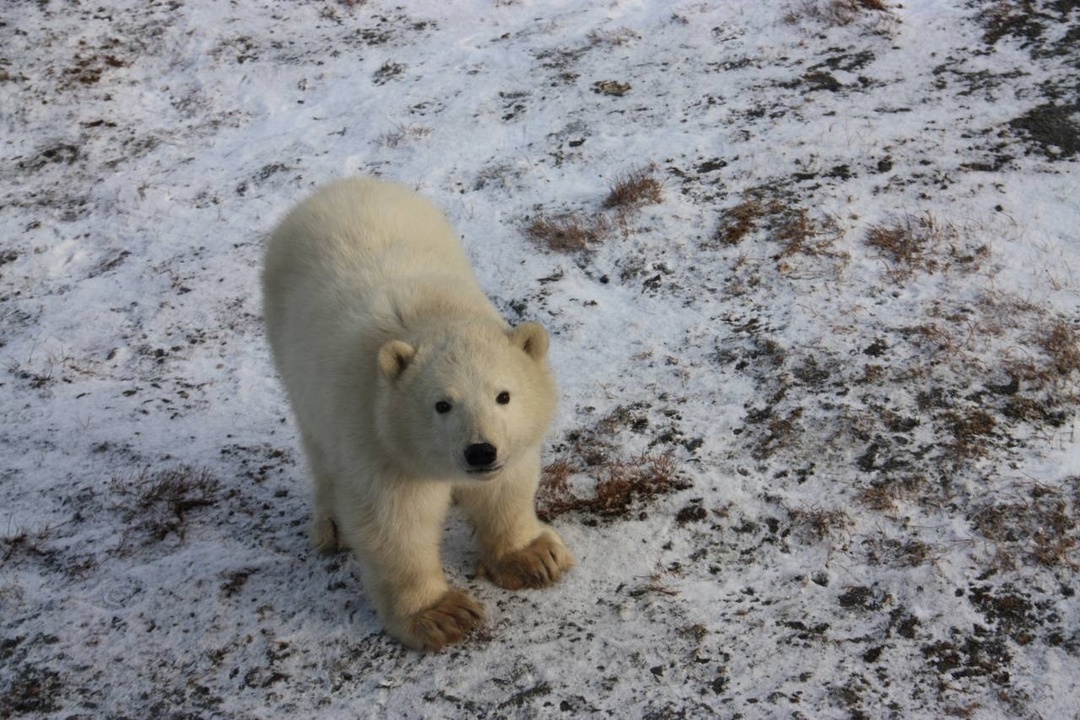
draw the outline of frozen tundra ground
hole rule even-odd
[[[0,718],[553,717],[1080,718],[1080,448],[1076,434],[1080,364],[1080,5],[1071,0],[841,0],[638,2],[267,0],[9,0],[0,18]],[[489,625],[463,645],[425,657],[384,638],[348,556],[318,557],[307,547],[308,482],[294,427],[263,341],[257,283],[263,238],[291,204],[328,178],[372,173],[408,182],[448,210],[489,293],[511,321],[538,320],[551,329],[561,401],[539,505],[581,559],[566,581],[551,590],[510,594],[475,577],[472,538],[459,518],[448,525],[443,559],[449,575],[488,605]]]

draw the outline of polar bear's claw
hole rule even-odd
[[[550,530],[543,533],[527,546],[495,560],[490,560],[482,566],[483,574],[498,585],[511,590],[546,587],[559,581],[563,573],[575,564],[574,558],[557,535]]]
[[[414,615],[408,623],[408,629],[414,642],[408,643],[424,650],[438,651],[447,645],[457,643],[483,622],[484,614],[483,607],[469,596],[459,590],[450,590],[442,596],[436,604]]]

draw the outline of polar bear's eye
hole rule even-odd
[[[504,391],[499,393],[496,399],[497,403],[504,405],[510,403],[510,392]]]
[[[435,404],[435,409],[437,413],[442,414],[448,413],[452,408],[451,404],[447,401],[443,400],[439,401]]]

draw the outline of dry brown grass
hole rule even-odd
[[[842,233],[834,220],[828,217],[816,218],[805,208],[787,202],[780,198],[772,197],[767,189],[756,189],[748,192],[744,200],[724,212],[714,237],[719,245],[731,247],[738,244],[753,232],[760,230],[764,231],[766,239],[780,243],[782,248],[771,256],[783,270],[786,266],[785,260],[794,256],[846,258],[846,254],[831,249]]]
[[[738,244],[750,233],[759,226],[768,215],[774,213],[779,206],[774,200],[768,203],[757,197],[749,197],[726,211],[723,215],[715,236],[719,243],[726,246],[733,246]]]
[[[1068,376],[1080,369],[1080,335],[1072,324],[1060,318],[1048,321],[1036,331],[1035,340],[1036,345],[1043,350],[1050,362],[1050,369],[1054,370],[1059,376]]]
[[[1023,412],[1023,406],[1035,402],[1041,407],[1066,409],[1080,406],[1080,396],[1075,380],[1080,367],[1080,333],[1068,319],[1023,300],[989,290],[976,302],[959,308],[951,304],[934,304],[928,311],[929,318],[921,324],[897,329],[913,346],[928,352],[920,361],[930,363],[924,369],[944,363],[965,374],[986,378],[987,390],[1032,420],[1039,414]]]
[[[600,476],[591,495],[580,495],[571,488],[569,479],[578,470],[568,459],[558,459],[544,468],[537,499],[539,507],[538,514],[545,521],[569,512],[580,512],[606,519],[625,517],[645,502],[688,487],[688,483],[679,477],[676,463],[670,451],[659,452],[646,452],[630,458],[609,458],[599,465],[589,468],[588,473]]]
[[[951,223],[942,221],[928,213],[917,215],[904,215],[891,222],[870,227],[865,236],[865,243],[876,250],[887,266],[887,273],[895,282],[902,282],[918,272],[932,273],[952,269],[968,272],[979,271],[990,254],[989,246],[966,244],[959,229]]]
[[[856,497],[858,501],[871,509],[884,512],[897,509],[899,502],[916,499],[925,503],[927,497],[926,492],[928,482],[925,476],[916,474],[894,477],[887,477],[876,479],[868,487],[860,488]]]
[[[617,176],[611,185],[609,194],[601,205],[606,209],[620,208],[627,209],[637,209],[643,206],[662,202],[663,197],[661,181],[655,176],[655,168],[650,166],[632,169]]]
[[[751,457],[758,460],[764,460],[783,448],[791,446],[802,435],[799,421],[803,413],[803,408],[796,407],[789,412],[786,417],[775,416],[770,413],[764,420],[768,420],[768,433],[757,442],[751,450]]]
[[[37,530],[21,527],[13,532],[0,537],[0,566],[20,554],[39,556],[43,551],[44,544],[48,540],[52,533],[50,526],[45,526]]]
[[[618,448],[616,437],[621,432],[641,433],[649,426],[644,404],[617,406],[590,425],[567,433],[562,455],[544,468],[537,497],[538,511],[542,518],[549,519],[570,512],[576,512],[604,520],[629,517],[635,512],[642,516],[649,502],[661,496],[689,487],[689,483],[681,477],[675,457],[670,450],[652,450],[629,456]],[[596,522],[591,518],[586,518],[585,523]]]
[[[852,521],[849,515],[841,509],[826,509],[814,506],[789,510],[793,528],[808,533],[816,540],[826,539],[850,526]]]
[[[373,82],[377,85],[383,85],[391,80],[400,76],[405,72],[406,68],[404,64],[393,62],[388,60],[373,73]]]
[[[1011,406],[1029,419],[1045,415],[1044,411],[1056,408],[1055,412],[1071,411],[1080,405],[1080,394],[1076,382],[1076,374],[1080,369],[1080,335],[1072,323],[1059,316],[1036,309],[1026,313],[1016,312],[1010,322],[1020,330],[1025,329],[1012,351],[1002,359],[1002,371],[1016,388],[1011,394]],[[1024,406],[1035,402],[1036,406],[1026,410]]]
[[[842,233],[831,218],[812,218],[806,208],[795,208],[784,214],[773,234],[774,239],[782,243],[784,248],[773,258],[779,260],[796,255],[803,255],[811,257],[827,256],[837,258],[847,258],[846,254],[833,251],[832,246]]]
[[[621,46],[641,39],[641,35],[635,31],[627,27],[620,27],[614,30],[596,29],[592,30],[585,36],[591,45],[615,46]]]
[[[997,557],[1022,556],[1042,566],[1080,569],[1080,555],[1077,550],[1080,540],[1080,504],[1075,492],[1076,478],[1070,478],[1060,487],[1037,483],[1030,484],[1025,497],[987,503],[970,517],[971,524],[978,533],[994,543]],[[1074,483],[1074,492],[1070,493],[1067,484]]]
[[[581,211],[550,213],[542,212],[531,218],[525,218],[521,223],[524,234],[534,243],[540,247],[563,253],[587,252],[617,233],[627,236],[633,231],[633,220],[643,206],[663,202],[662,183],[655,175],[655,166],[649,165],[632,169],[615,177],[599,211]]]
[[[175,468],[152,472],[146,469],[134,478],[113,479],[112,490],[127,501],[122,506],[125,511],[125,521],[131,523],[132,528],[147,536],[152,541],[162,541],[172,534],[182,541],[185,537],[190,513],[197,509],[214,505],[218,498],[220,483],[208,470],[186,466],[180,466]]]
[[[934,562],[940,555],[940,550],[935,548],[924,542],[910,538],[905,539],[895,538],[880,535],[866,538],[861,543],[866,552],[869,562],[876,565],[891,565],[903,567],[915,567]]]
[[[1067,567],[1073,570],[1080,569],[1080,556],[1077,552],[1078,541],[1076,537],[1060,537],[1040,530],[1034,535],[1031,556],[1038,564],[1048,567]]]
[[[805,19],[811,19],[832,26],[846,26],[858,21],[869,19],[875,26],[882,25],[888,18],[893,20],[889,6],[882,0],[805,0],[787,11],[784,16],[784,21],[790,24],[796,24]]]
[[[558,252],[576,252],[583,251],[603,242],[611,232],[612,226],[609,220],[602,214],[589,215],[570,212],[553,215],[542,214],[524,222],[524,232],[531,241],[542,247]]]
[[[994,45],[1003,37],[1009,35],[1021,35],[1025,32],[1026,24],[1032,19],[1033,9],[1029,0],[995,0],[997,1],[984,3],[981,12],[981,23],[985,29],[983,40],[989,45]]]
[[[47,366],[41,370],[34,370],[23,368],[15,364],[10,368],[12,373],[21,380],[25,380],[32,389],[42,389],[52,384],[55,380],[53,366]]]
[[[882,0],[833,0],[830,4],[834,7],[836,12],[847,13],[859,13],[869,11],[887,12],[889,9],[888,5]]]
[[[979,409],[962,412],[951,412],[945,414],[945,419],[951,438],[948,449],[953,458],[958,460],[982,455],[986,448],[989,438],[997,425],[995,417],[988,412]]]
[[[398,126],[393,130],[383,134],[379,138],[379,143],[391,148],[396,148],[404,142],[408,140],[422,139],[431,134],[432,128],[413,124],[403,124]]]
[[[889,274],[897,281],[905,279],[918,271],[931,273],[938,269],[939,261],[931,252],[946,241],[946,235],[955,232],[948,226],[941,226],[930,214],[916,216],[909,215],[899,219],[893,224],[872,226],[867,233],[865,243],[876,250],[889,266]]]

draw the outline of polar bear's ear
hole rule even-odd
[[[526,322],[511,330],[509,336],[512,342],[537,361],[546,358],[549,346],[549,336],[545,329],[539,323]]]
[[[404,341],[394,340],[386,343],[381,347],[378,356],[378,365],[384,376],[392,380],[400,376],[412,361],[415,355],[415,348]]]

